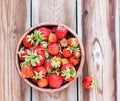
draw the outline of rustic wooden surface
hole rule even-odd
[[[119,51],[120,43],[119,38],[120,40],[119,29],[119,18],[120,18],[118,13],[120,9],[118,6],[118,2],[120,2],[120,0],[61,0],[0,0],[0,59],[0,101],[120,101],[120,67],[119,69],[120,63],[120,56]],[[54,93],[47,93],[39,92],[31,88],[22,81],[17,72],[15,68],[15,63],[14,59],[15,51],[16,46],[19,39],[22,35],[25,30],[31,26],[44,22],[52,22],[63,23],[67,25],[75,31],[76,31],[82,40],[85,48],[86,60],[84,66],[83,71],[76,82],[70,87],[60,92]],[[88,90],[84,90],[81,85],[81,81],[84,75],[91,75],[95,78],[98,83],[97,89]]]

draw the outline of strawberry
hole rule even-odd
[[[25,78],[29,78],[33,76],[34,76],[33,67],[31,65],[25,64],[24,65],[25,61],[21,66],[21,72],[23,77]]]
[[[85,76],[82,81],[82,84],[85,89],[88,89],[93,88],[97,86],[96,82],[93,78],[92,76]]]
[[[29,55],[27,54],[27,50],[29,49],[27,49],[23,47],[23,49],[22,47],[18,53],[20,60],[23,61],[25,60],[25,56]]]
[[[36,47],[36,48],[34,48],[34,51],[37,53],[37,56],[38,56],[39,60],[36,59],[35,61],[36,61],[36,65],[35,66],[39,66],[42,65],[44,62],[45,61],[45,51],[42,49]],[[36,60],[37,60],[37,61]]]
[[[59,68],[61,65],[61,58],[56,56],[55,56],[49,61],[51,62],[51,66],[54,68]]]
[[[63,56],[67,58],[71,57],[72,56],[72,52],[73,50],[72,49],[68,47],[69,48],[64,48],[62,52]]]
[[[51,63],[48,59],[47,62],[46,60],[44,66],[49,74],[50,72],[51,74]]]
[[[61,63],[62,61],[62,65],[67,64],[65,63],[69,63],[69,60],[66,58],[62,58]]]
[[[29,35],[26,35],[23,39],[23,45],[28,48],[29,48],[34,44],[33,35],[33,34]]]
[[[67,45],[67,39],[64,38],[60,40],[60,44],[62,47],[66,47]]]
[[[69,38],[68,41],[67,41],[69,46],[77,47],[79,44],[79,42],[77,38]]]
[[[25,57],[25,62],[30,62],[32,66],[39,66],[43,64],[45,60],[45,57],[44,50],[40,50],[39,48],[35,48],[35,50],[31,51],[26,51],[28,52],[28,56]]]
[[[69,62],[75,66],[78,65],[79,61],[79,60],[73,57],[70,57],[69,60]]]
[[[57,34],[58,39],[61,39],[65,37],[68,31],[66,27],[64,26],[58,26],[55,30],[56,36]]]
[[[40,55],[45,58],[45,50],[42,48],[34,47],[33,50],[35,53],[36,51],[38,55]]]
[[[40,43],[39,47],[43,49],[46,49],[48,45],[49,44],[45,41],[44,41],[40,42]]]
[[[43,78],[37,81],[38,86],[43,88],[44,87],[48,86],[48,79],[47,78]]]
[[[58,44],[54,43],[48,46],[48,52],[53,55],[55,55],[59,53],[60,48]]]
[[[48,42],[52,43],[56,43],[58,40],[56,34],[51,33],[49,36],[48,41]]]
[[[42,27],[38,29],[44,36],[44,39],[47,40],[48,40],[48,38],[50,34],[52,31],[50,29],[43,27]]]
[[[41,42],[45,40],[44,36],[40,31],[36,29],[35,31],[34,29],[33,36],[34,40],[36,44],[37,47],[40,43]]]
[[[74,56],[72,57],[79,58],[80,58],[81,54],[80,51],[73,51],[72,55]]]
[[[37,66],[39,67],[34,68],[34,72],[37,74],[39,75],[37,76],[44,77],[46,76],[46,71],[45,67],[41,66]],[[35,74],[35,76],[36,76],[36,75]]]
[[[48,80],[50,87],[54,88],[58,88],[62,86],[63,80],[63,78],[59,75],[55,74],[57,73],[52,73],[48,76]]]
[[[39,67],[34,68],[34,71],[35,75],[31,78],[35,80],[41,79],[46,76],[47,73],[45,67],[41,66],[37,66]]]
[[[61,68],[61,74],[62,72],[61,76],[62,75],[64,80],[68,82],[72,81],[72,79],[73,81],[76,76],[76,71],[73,65],[69,63],[66,64],[64,64]]]

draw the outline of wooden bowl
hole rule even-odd
[[[28,29],[22,36],[19,41],[17,45],[15,57],[16,68],[21,78],[30,86],[35,89],[39,91],[48,92],[53,92],[60,91],[70,86],[77,78],[80,74],[82,70],[84,62],[85,57],[84,50],[82,42],[76,33],[67,26],[63,24],[58,24],[60,25],[65,26],[68,30],[69,35],[67,36],[71,36],[71,35],[77,38],[78,38],[80,44],[81,56],[80,62],[78,67],[77,74],[74,80],[65,84],[59,88],[55,89],[49,88],[41,88],[36,85],[27,79],[22,76],[20,69],[19,63],[19,59],[17,53],[19,50],[22,43],[23,38],[28,34],[32,32],[33,30],[38,28],[41,27],[46,27],[50,28],[58,26],[59,25],[55,23],[41,23],[43,24],[38,24]]]

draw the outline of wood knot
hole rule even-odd
[[[103,57],[102,52],[101,46],[98,39],[94,39],[92,49],[92,54],[93,60],[95,64],[97,70],[99,70],[99,69],[101,66],[103,61],[102,60]]]
[[[83,11],[83,16],[89,15],[88,14],[88,10],[87,9]]]
[[[13,31],[16,35],[18,32],[19,31],[15,28],[14,27]]]

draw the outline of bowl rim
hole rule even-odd
[[[25,82],[31,87],[39,91],[46,92],[53,92],[60,91],[68,87],[77,79],[81,72],[84,64],[85,56],[83,44],[78,35],[70,28],[66,25],[65,24],[51,23],[39,23],[41,24],[37,24],[33,26],[26,30],[20,38],[17,45],[15,53],[15,60],[16,68],[20,76],[23,80]],[[19,65],[17,52],[19,51],[19,48],[22,41],[25,36],[35,29],[43,26],[59,26],[57,25],[61,25],[66,27],[71,34],[75,37],[77,37],[80,44],[81,55],[81,59],[77,72],[77,74],[74,80],[70,82],[67,83],[59,88],[53,89],[45,88],[41,88],[32,83],[28,80],[22,76]]]

